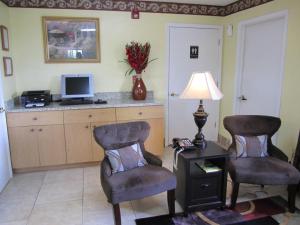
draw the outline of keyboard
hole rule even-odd
[[[93,104],[93,101],[91,100],[83,100],[79,99],[81,100],[77,100],[71,99],[73,100],[64,100],[59,104],[63,106],[70,105],[78,105],[89,104]]]

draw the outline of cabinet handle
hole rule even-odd
[[[90,127],[88,125],[84,127],[88,129]]]
[[[90,118],[93,116],[91,115],[87,116]]]
[[[200,187],[202,189],[208,188],[210,185],[211,184],[201,184]]]
[[[34,132],[34,129],[30,129],[31,132]]]
[[[37,120],[37,117],[34,117],[33,120]]]
[[[39,132],[43,131],[43,129],[39,129]]]
[[[140,112],[137,114],[141,115],[144,113]]]

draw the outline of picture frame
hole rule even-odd
[[[7,27],[6,27],[3,25],[1,25],[0,28],[1,38],[2,46],[2,50],[7,51],[9,51],[9,36]]]
[[[44,55],[46,63],[100,63],[100,51],[99,28],[99,18],[92,18],[70,17],[42,17],[42,21],[44,40]]]
[[[3,57],[4,73],[5,76],[12,76],[13,74],[13,65],[12,58],[10,57]]]

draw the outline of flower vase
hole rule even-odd
[[[147,92],[146,87],[141,77],[141,74],[137,74],[135,79],[132,91],[132,96],[134,100],[145,100]]]

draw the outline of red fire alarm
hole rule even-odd
[[[131,12],[131,18],[134,19],[139,19],[139,12],[138,8],[134,7]]]

